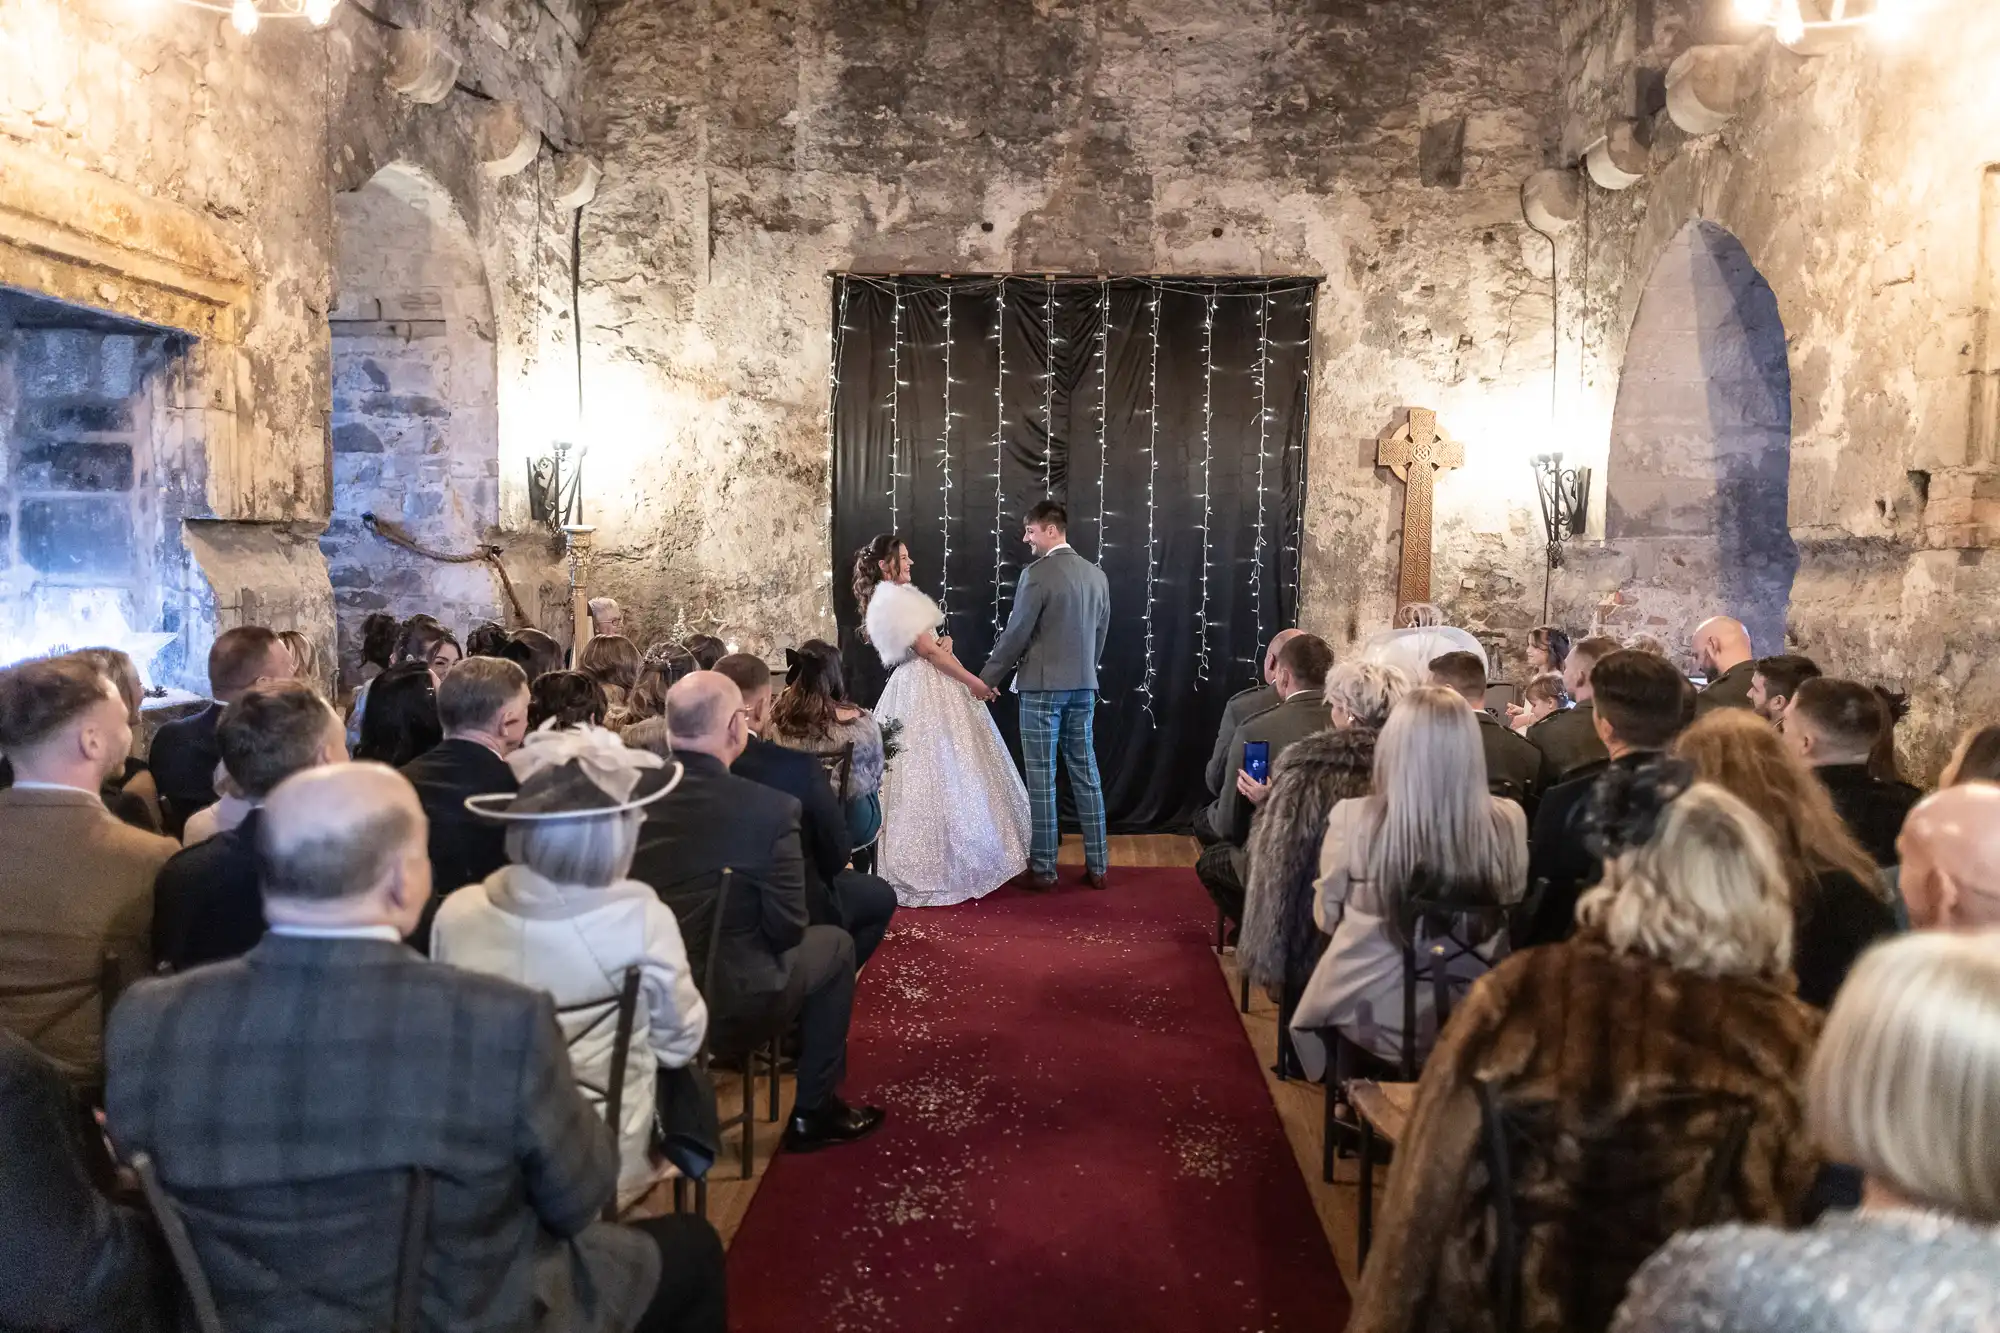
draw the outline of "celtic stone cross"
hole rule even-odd
[[[1436,411],[1429,409],[1411,408],[1407,420],[1394,431],[1378,440],[1377,465],[1390,468],[1405,484],[1398,605],[1431,601],[1431,577],[1434,480],[1438,471],[1464,465],[1463,445],[1438,433]]]

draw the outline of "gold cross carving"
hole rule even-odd
[[[1436,472],[1465,464],[1462,444],[1439,433],[1435,410],[1411,407],[1406,421],[1391,433],[1379,439],[1377,465],[1390,468],[1405,485],[1398,606],[1431,601],[1433,495]]]

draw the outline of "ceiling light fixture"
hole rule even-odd
[[[1772,28],[1777,39],[1788,47],[1796,47],[1812,38],[1830,38],[1868,28],[1891,35],[1903,31],[1921,0],[1736,0],[1736,10],[1743,20]]]
[[[227,4],[212,0],[176,0],[180,5],[228,15],[232,26],[244,36],[254,35],[264,20],[297,20],[306,22],[316,28],[323,28],[330,20],[339,0],[228,0]]]

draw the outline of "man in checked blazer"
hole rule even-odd
[[[1104,889],[1108,861],[1103,791],[1094,750],[1093,725],[1100,663],[1110,621],[1108,583],[1102,571],[1066,543],[1067,509],[1050,499],[1033,506],[1025,521],[1024,539],[1037,557],[1020,575],[1011,615],[980,674],[984,683],[996,691],[1012,672],[1020,698],[1020,733],[1033,821],[1027,887],[1039,890],[1055,886],[1058,839],[1055,778],[1058,747],[1069,772],[1084,842],[1087,886]]]
[[[625,1228],[596,1220],[615,1192],[616,1162],[609,1133],[578,1090],[549,995],[423,959],[403,945],[430,895],[425,816],[407,780],[377,763],[313,768],[282,781],[266,798],[258,838],[269,932],[247,955],[134,987],[116,1007],[107,1041],[109,1133],[123,1155],[146,1152],[183,1215],[227,1328],[328,1333],[386,1325],[392,1307],[406,1199],[418,1171],[432,1181],[420,1323],[428,1330],[724,1333],[723,1250],[707,1223],[680,1215]]]

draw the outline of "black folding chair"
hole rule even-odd
[[[131,1164],[187,1296],[197,1333],[226,1333],[213,1292],[178,1207],[161,1182],[153,1159],[144,1152],[134,1155]],[[389,1333],[416,1333],[420,1325],[424,1266],[434,1186],[430,1171],[414,1167],[407,1172],[408,1186],[398,1250],[397,1275],[388,1325]]]
[[[620,1129],[622,1122],[622,1102],[642,974],[637,966],[626,969],[618,994],[604,998],[557,1008],[558,1019],[581,1016],[588,1020],[568,1036],[566,1043],[573,1053],[578,1044],[598,1032],[608,1023],[615,1024],[611,1064],[606,1086],[600,1087],[580,1077],[577,1081],[580,1089],[602,1101],[607,1126],[615,1158],[622,1161],[620,1149]],[[615,1196],[604,1209],[605,1220],[616,1220],[617,1204]]]

